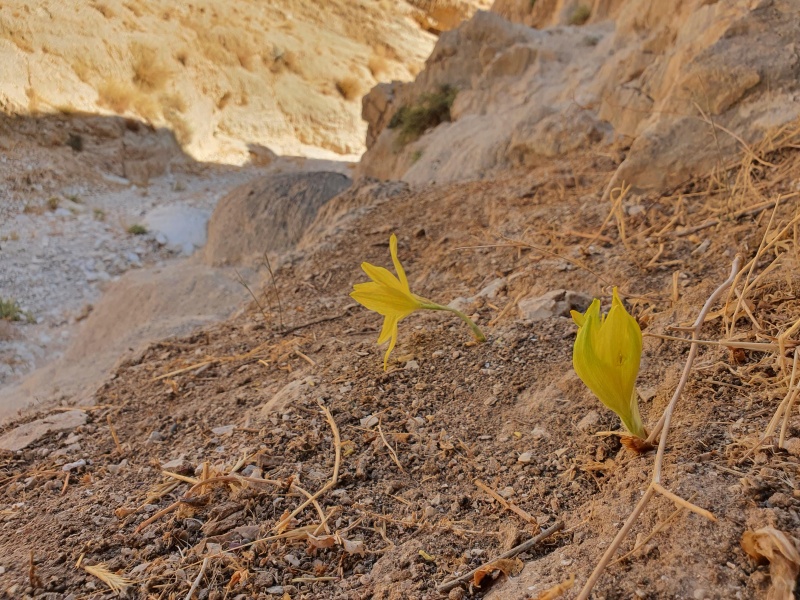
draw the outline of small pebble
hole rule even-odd
[[[292,554],[288,554],[284,556],[284,561],[292,566],[296,568],[300,566],[301,562],[297,557]]]
[[[793,456],[800,457],[800,438],[793,437],[789,439],[785,442],[785,448],[789,454]]]
[[[234,431],[235,425],[228,425],[216,427],[211,430],[213,434],[221,436],[230,433]]]
[[[515,494],[515,489],[511,486],[507,486],[498,492],[500,496],[507,499],[511,497]]]
[[[377,425],[379,421],[378,416],[370,415],[361,419],[360,418],[360,423],[361,427],[368,428]]]
[[[68,472],[85,466],[87,464],[85,459],[81,459],[71,463],[64,464],[62,467],[62,471]]]

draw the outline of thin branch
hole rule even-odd
[[[197,576],[193,582],[189,590],[183,600],[191,600],[201,581],[209,561],[209,557],[204,557],[200,570]]]
[[[269,319],[263,307],[256,296],[253,292],[249,285],[244,278],[237,269],[233,269],[237,277],[237,282],[245,288],[248,292],[257,306],[263,317],[266,323],[268,323]]]
[[[671,500],[677,505],[706,518],[714,523],[718,520],[716,518],[711,512],[701,508],[684,499],[663,487],[659,484],[654,482],[651,484],[654,490]]]
[[[348,314],[350,310],[358,306],[356,303],[346,306],[342,313],[333,316],[325,317],[302,324],[284,329],[280,333],[284,335],[295,332],[295,331],[318,324],[335,320],[342,318]]]
[[[395,451],[388,442],[383,432],[381,425],[381,420],[380,417],[377,425],[380,436],[384,444],[389,451],[391,457],[393,461],[397,466],[401,472],[405,474],[405,470],[403,468]]]
[[[272,286],[275,293],[278,305],[279,315],[279,320],[281,331],[284,327],[282,305],[279,292],[276,283],[276,279],[269,260],[267,250],[264,253],[264,260],[268,270],[271,277]]]
[[[472,482],[489,495],[503,507],[503,508],[516,514],[529,524],[533,526],[535,531],[539,529],[538,523],[534,517],[518,506],[506,500],[491,488],[480,480],[477,479]]]
[[[299,506],[290,514],[276,523],[273,529],[278,530],[301,512],[310,504],[337,484],[338,480],[341,460],[341,441],[339,429],[328,408],[318,402],[318,404],[322,410],[332,430],[334,439],[335,460],[333,473],[330,481],[326,484]]]
[[[445,593],[470,579],[476,571],[487,565],[491,564],[499,560],[512,558],[532,548],[541,541],[545,539],[563,528],[565,523],[558,521],[552,526],[534,537],[476,568],[445,583],[437,587],[438,593]]]
[[[738,255],[734,259],[729,277],[713,292],[704,305],[694,323],[692,331],[692,342],[683,373],[673,396],[667,408],[646,441],[652,444],[659,435],[664,427],[668,428],[675,405],[683,390],[688,380],[689,375],[699,348],[698,336],[706,316],[714,303],[732,283],[739,271],[742,260],[742,256]],[[659,477],[656,481],[660,482],[660,462],[657,457],[657,464],[659,468]],[[659,455],[663,456],[663,450],[659,444]],[[662,435],[662,440],[665,444],[666,439]]]
[[[601,558],[576,600],[588,600],[591,591],[605,568],[625,538],[640,514],[655,492],[655,490],[649,485],[646,491],[606,551]]]

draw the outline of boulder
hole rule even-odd
[[[561,289],[551,291],[541,296],[523,298],[518,303],[518,308],[522,319],[532,321],[545,319],[558,316],[565,317],[570,316],[570,310],[576,310],[584,313],[592,301],[592,297],[584,293]]]
[[[74,429],[86,423],[88,415],[82,410],[69,410],[55,414],[20,425],[0,436],[0,450],[15,451],[21,450],[50,433],[55,432]]]
[[[411,192],[406,182],[392,181],[381,181],[369,178],[362,178],[349,188],[336,196],[320,208],[313,222],[307,229],[298,245],[298,249],[305,249],[316,245],[344,231],[349,223],[362,216],[367,212],[388,201],[397,199]]]
[[[204,254],[204,261],[212,266],[257,264],[266,252],[282,252],[293,249],[307,228],[314,220],[320,208],[332,198],[350,187],[352,181],[342,174],[330,172],[313,172],[271,175],[238,187],[220,201],[211,217],[208,227],[208,240]]]

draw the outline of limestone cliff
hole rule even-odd
[[[101,0],[73,3],[54,0],[14,0],[0,4],[0,116],[57,113],[117,114],[171,129],[185,150],[196,159],[233,163],[262,159],[265,147],[277,154],[354,159],[363,152],[365,125],[359,117],[360,96],[379,81],[412,79],[432,49],[436,37],[419,24],[430,21],[432,30],[451,28],[483,4],[477,0],[415,2],[328,0],[280,0],[257,3],[235,0],[221,4],[208,0],[175,3],[170,0]]]

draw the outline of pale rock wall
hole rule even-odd
[[[363,151],[366,125],[360,118],[360,96],[380,81],[412,79],[433,47],[435,36],[421,28],[413,16],[428,13],[406,3],[387,0],[275,0],[270,2],[194,0],[185,3],[168,0],[98,0],[90,2],[64,2],[60,0],[11,0],[0,5],[0,113],[26,115],[81,112],[130,117],[173,130],[182,147],[195,159],[239,164],[249,160],[248,144],[264,146],[279,154],[355,160]],[[461,11],[451,14],[451,25],[473,13],[480,0],[452,0]]]
[[[358,174],[413,183],[441,182],[482,177],[494,169],[533,164],[576,151],[615,144],[623,149],[630,146],[615,178],[641,188],[667,188],[733,159],[744,143],[758,142],[769,131],[800,117],[800,57],[796,51],[800,28],[795,0],[756,0],[652,2],[648,0],[611,0],[595,3],[600,14],[589,17],[587,25],[537,29],[508,21],[499,14],[480,12],[456,29],[441,36],[424,69],[414,82],[379,86],[363,99],[363,114],[368,123],[368,148]],[[451,110],[452,122],[442,124],[404,147],[398,146],[397,131],[387,127],[395,112],[446,83],[460,89]],[[566,3],[536,1],[546,23],[562,23]],[[513,17],[513,2],[500,11]]]

